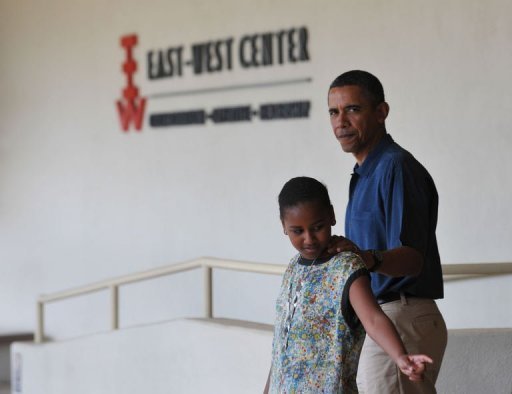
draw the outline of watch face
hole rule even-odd
[[[371,252],[374,259],[374,264],[370,269],[370,271],[374,272],[382,263],[383,261],[383,255],[381,251],[377,250],[372,250]]]
[[[383,259],[383,256],[381,251],[379,250],[374,250],[374,256],[379,263],[381,263]]]

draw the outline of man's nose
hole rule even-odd
[[[341,126],[347,126],[349,122],[348,118],[345,112],[341,108],[339,111],[339,121]]]
[[[335,118],[333,123],[333,127],[346,127],[348,124],[348,119],[346,115],[343,111],[340,110],[337,114]]]

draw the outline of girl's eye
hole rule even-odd
[[[318,225],[320,226],[316,226],[312,229],[317,232],[317,231],[321,231],[323,229],[323,225]]]
[[[300,235],[302,232],[302,230],[298,229],[294,229],[296,230],[292,230],[292,234],[293,233],[297,235]]]

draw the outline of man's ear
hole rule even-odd
[[[381,102],[376,108],[377,117],[377,121],[381,124],[384,124],[390,110],[390,108],[387,102]]]

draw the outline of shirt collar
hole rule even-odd
[[[356,173],[360,176],[366,176],[374,169],[376,165],[379,161],[383,153],[388,146],[394,142],[390,134],[385,134],[381,140],[378,144],[374,149],[370,151],[368,155],[363,162],[362,165],[356,164],[354,167],[354,173]]]

